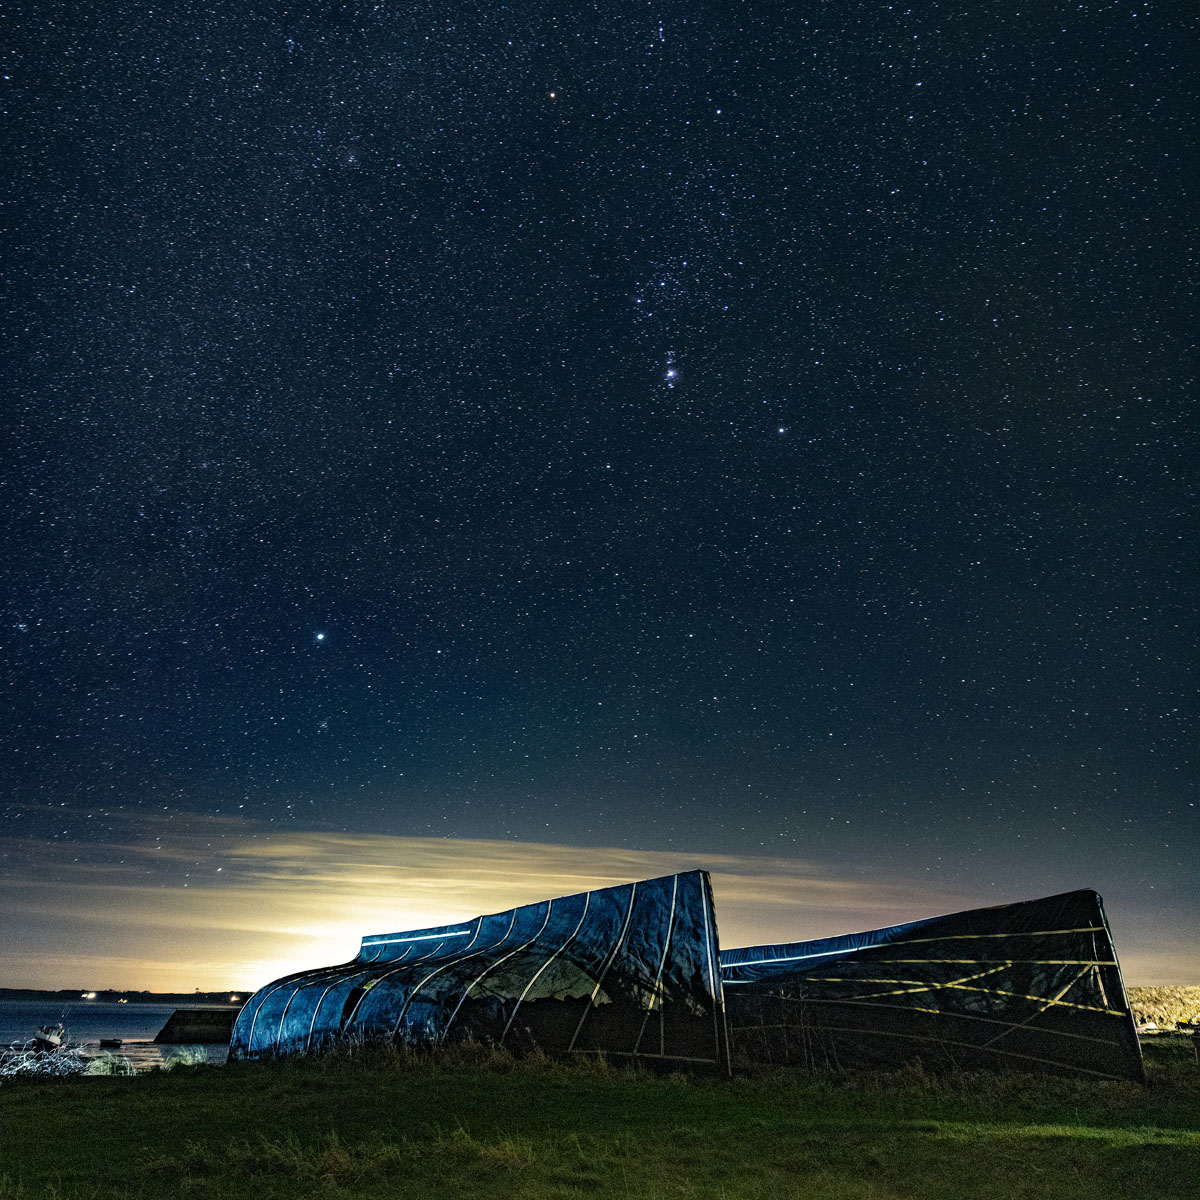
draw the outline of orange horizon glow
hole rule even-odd
[[[190,874],[188,887],[163,886],[140,860],[162,862],[162,851],[134,845],[94,847],[92,857],[79,862],[79,847],[72,847],[72,860],[53,863],[54,887],[47,888],[41,871],[16,872],[9,889],[14,914],[0,939],[9,987],[161,992],[226,991],[243,997],[282,974],[352,960],[363,936],[455,922],[556,896],[701,867],[712,872],[722,946],[726,947],[838,935],[970,908],[1032,897],[957,893],[912,880],[839,876],[820,864],[793,859],[508,842],[301,832],[261,835],[235,825],[226,830],[218,867]],[[1123,942],[1119,921],[1114,931],[1128,983],[1185,984],[1200,980],[1200,956],[1195,947]],[[185,862],[200,851],[186,839],[173,853]],[[213,844],[210,827],[189,836]]]

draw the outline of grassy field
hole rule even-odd
[[[183,1068],[139,1077],[8,1083],[0,1089],[0,1200],[139,1200],[301,1197],[480,1197],[758,1198],[1008,1200],[1049,1196],[1061,1200],[1200,1197],[1200,1077],[1190,1045],[1182,1039],[1160,1039],[1149,1051],[1149,1086],[993,1074],[934,1080],[915,1070],[846,1079],[770,1073],[727,1080],[667,1077],[466,1052],[432,1061],[394,1052],[285,1063]]]

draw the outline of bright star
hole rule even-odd
[[[324,632],[317,632],[315,635],[315,640],[318,642],[323,642],[326,636]]]

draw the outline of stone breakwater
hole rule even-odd
[[[233,1026],[240,1009],[230,1007],[226,1008],[181,1008],[176,1010],[154,1038],[155,1044],[228,1044]]]

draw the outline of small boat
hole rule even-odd
[[[123,1044],[123,1040],[119,1038],[101,1038],[98,1045],[102,1048],[120,1048]]]
[[[48,1025],[40,1027],[34,1035],[33,1040],[36,1045],[36,1049],[44,1051],[52,1051],[60,1049],[66,1045],[68,1035],[63,1026],[60,1024],[53,1026]]]

